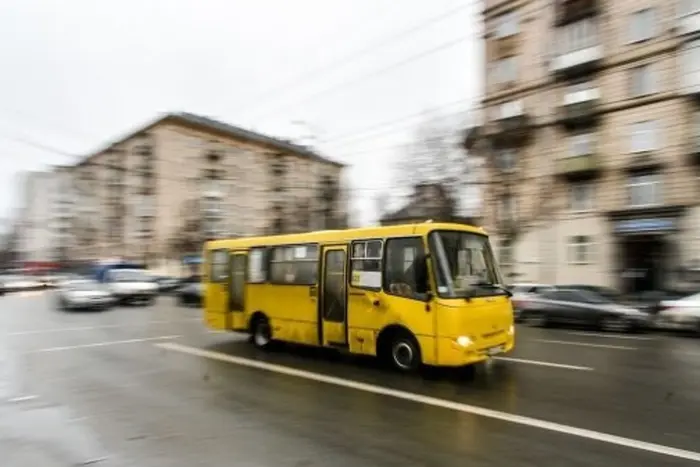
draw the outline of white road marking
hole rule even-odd
[[[48,352],[53,352],[77,349],[108,346],[115,345],[134,343],[146,342],[158,340],[169,340],[181,337],[180,335],[170,335],[166,336],[160,336],[145,338],[114,341],[109,341],[86,344],[82,344],[67,346],[45,348],[34,351],[39,353]]]
[[[28,401],[37,399],[39,397],[35,395],[28,395],[26,396],[22,396],[14,397],[9,399],[8,402],[15,403]]]
[[[43,334],[63,332],[86,331],[104,329],[113,329],[133,327],[161,324],[168,324],[184,322],[199,321],[203,320],[199,318],[189,318],[191,319],[150,321],[135,323],[118,324],[108,325],[101,325],[89,326],[58,328],[20,331],[7,333],[8,336],[15,336]]]
[[[610,338],[618,339],[635,340],[646,340],[650,341],[659,339],[653,337],[613,334],[608,334],[588,332],[568,332],[567,334],[587,337]]]
[[[579,366],[542,361],[526,359],[517,358],[513,357],[494,357],[494,360],[498,360],[516,363],[530,364],[532,365],[550,367],[555,368],[575,370],[584,371],[593,371],[594,369],[590,367]]]
[[[566,341],[558,340],[538,339],[534,339],[534,341],[544,343],[563,345],[569,345],[586,347],[599,348],[611,349],[620,350],[638,350],[638,348],[634,347],[615,345],[597,344],[582,342]]]
[[[174,343],[153,344],[160,348],[209,359],[216,360],[305,379],[357,390],[396,398],[413,402],[475,415],[564,434],[677,458],[700,462],[700,453],[605,433],[562,424],[461,403],[384,387],[283,366],[225,354]]]

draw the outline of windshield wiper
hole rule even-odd
[[[504,293],[507,297],[512,297],[512,292],[506,288],[498,284],[491,283],[485,282],[477,282],[470,285],[473,287],[488,288],[494,290],[498,290]]]

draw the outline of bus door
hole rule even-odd
[[[218,249],[209,251],[208,265],[208,269],[205,273],[205,287],[204,308],[207,314],[210,314],[210,324],[220,329],[227,329],[228,320],[227,318],[229,306],[228,302],[229,298],[230,254],[229,249]]]
[[[230,266],[227,295],[228,301],[226,324],[227,329],[241,330],[245,328],[246,323],[245,318],[245,287],[247,274],[248,256],[247,251],[232,251],[230,258]]]
[[[321,276],[318,306],[319,314],[319,342],[325,346],[344,347],[348,346],[347,311],[347,246],[342,245],[338,246],[324,246],[321,251]]]

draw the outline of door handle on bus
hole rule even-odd
[[[310,286],[309,291],[309,296],[313,298],[316,298],[317,294],[317,286]]]

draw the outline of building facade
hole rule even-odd
[[[68,260],[71,250],[74,246],[73,222],[76,197],[73,191],[72,167],[58,166],[51,170],[42,172],[28,172],[20,175],[22,206],[18,216],[17,231],[18,251],[21,262],[62,262]]]
[[[309,148],[249,131],[208,118],[186,113],[163,116],[83,160],[74,169],[77,190],[80,195],[77,210],[91,215],[80,216],[75,230],[78,238],[75,253],[86,259],[109,256],[123,257],[153,264],[180,258],[186,254],[201,251],[203,240],[224,237],[268,234],[341,227],[347,222],[348,200],[343,180],[344,165],[322,157]]]
[[[700,218],[698,173],[700,145],[700,1],[620,0],[486,0],[484,9],[486,72],[482,125],[469,129],[465,143],[469,150],[489,160],[484,195],[485,223],[494,236],[500,259],[512,280],[554,283],[585,283],[618,287],[625,290],[654,289],[673,286],[700,257]]]

